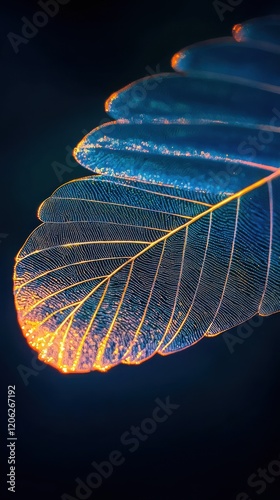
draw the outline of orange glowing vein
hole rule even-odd
[[[72,263],[57,267],[49,270],[28,280],[21,284],[15,287],[16,292],[17,291],[29,284],[47,275],[52,273],[69,267],[74,266],[91,263],[96,262],[106,261],[117,260],[126,260],[131,257],[129,256],[123,256],[119,257],[108,257],[96,259],[91,259],[79,261],[72,262]]]
[[[156,351],[158,350],[164,341],[169,330],[174,316],[178,299],[180,286],[181,286],[181,282],[183,271],[185,255],[187,242],[188,234],[188,228],[186,228],[186,232],[184,242],[182,254],[180,270],[178,283],[174,300],[171,316],[167,325],[164,333],[161,340],[158,345]]]
[[[171,324],[175,311],[181,283],[181,280],[183,272],[184,263],[184,259],[186,248],[188,233],[188,228],[187,226],[186,230],[183,247],[182,254],[180,269],[178,282],[172,311],[171,316],[168,323],[162,338],[159,342],[159,343],[154,353],[156,353],[164,340]],[[140,351],[136,357],[136,361],[140,360],[141,358],[143,353],[145,353],[145,349],[144,349]],[[125,359],[126,362],[129,363],[129,357],[128,360]]]
[[[73,315],[72,317],[69,318],[69,321],[65,332],[63,336],[62,342],[60,344],[60,348],[58,354],[58,364],[60,365],[62,361],[63,358],[64,346],[66,338],[71,327],[74,319]]]
[[[132,244],[140,244],[149,245],[149,242],[145,241],[125,240],[110,240],[100,241],[94,240],[96,241],[85,241],[81,242],[67,243],[59,245],[54,245],[50,247],[47,247],[41,250],[36,250],[28,254],[23,257],[18,259],[18,261],[21,261],[35,254],[35,255],[39,253],[43,252],[47,250],[52,250],[56,248],[70,248],[76,246],[80,246],[100,244],[121,244],[125,243]]]
[[[91,184],[95,184],[99,182],[104,183],[116,185],[138,191],[142,191],[149,194],[153,194],[159,196],[173,199],[197,205],[207,206],[210,207],[214,205],[202,201],[161,192],[148,189],[131,184],[129,184],[130,181],[135,182],[138,184],[144,184],[153,185],[153,182],[145,180],[132,177],[128,178],[128,177],[114,175],[110,176],[114,179],[120,180],[124,180],[127,182],[117,182],[113,180],[105,178],[103,174],[96,174],[94,180],[87,177],[80,178],[79,180],[72,180],[64,184],[64,186],[82,182],[90,182]],[[54,199],[63,199],[60,197],[55,195],[61,188],[61,187],[54,191],[52,197],[42,202],[38,209],[38,216],[40,219],[40,213],[48,200]],[[257,167],[271,171],[276,171],[278,167],[269,167],[264,165],[256,164],[250,162],[246,162],[251,164],[251,166]],[[80,198],[66,197],[65,199],[75,200],[94,201],[99,201],[105,203],[110,203],[105,201],[99,200],[93,200],[90,198]],[[161,187],[169,188],[180,190],[183,188],[181,187],[163,183],[159,183]],[[132,205],[131,208],[135,208]],[[120,205],[119,204],[115,203],[116,205]],[[98,179],[101,178],[101,181]],[[122,206],[125,205],[120,204]]]
[[[85,201],[85,202],[98,204],[105,205],[117,206],[122,207],[145,211],[153,212],[181,217],[186,219],[188,218],[192,218],[189,216],[183,215],[170,212],[166,212],[161,210],[153,209],[144,207],[140,207],[136,205],[129,205],[121,203],[103,201],[101,200],[95,200],[83,198],[60,197],[58,197],[52,196],[51,200],[55,199],[60,200],[81,201]],[[207,204],[207,206],[212,206],[208,204]],[[72,221],[68,221],[71,223],[72,223]]]
[[[158,275],[162,260],[165,251],[166,239],[163,243],[161,254],[159,259],[154,277],[151,289],[149,293],[148,299],[139,325],[134,335],[134,337],[131,344],[126,351],[122,357],[122,359],[126,360],[128,363],[129,359],[130,358],[126,359],[126,358],[131,352],[131,351],[137,340],[141,329],[145,320],[150,302],[153,292]]]
[[[117,268],[84,297],[71,313],[63,320],[54,333],[57,333],[64,325],[68,321],[71,316],[75,314],[88,298],[101,286],[109,280],[123,268],[127,265],[132,263],[136,259],[145,253],[159,243],[164,241],[178,232],[205,216],[209,214],[236,199],[240,198],[244,195],[262,186],[280,176],[280,170],[278,170],[272,174],[268,176],[263,178],[256,182],[222,200],[208,209],[192,218],[191,220],[180,226],[174,229],[167,234],[158,239],[151,243],[134,256]]]
[[[39,305],[47,300],[60,294],[60,293],[70,289],[74,287],[90,281],[95,281],[99,279],[105,278],[108,276],[106,275],[102,276],[99,276],[85,279],[79,282],[75,282],[74,284],[68,285],[68,286],[58,290],[55,292],[44,297],[37,302],[26,312],[24,316],[26,316]]]
[[[212,223],[212,213],[210,213],[207,238],[205,249],[204,252],[203,261],[201,267],[197,285],[196,288],[191,304],[184,319],[183,320],[180,326],[175,332],[171,338],[164,347],[161,352],[163,353],[168,346],[172,343],[174,339],[177,335],[182,329],[186,322],[189,316],[195,302],[196,297],[198,292],[202,277],[205,265],[210,238]],[[158,347],[158,350],[162,344],[163,343],[168,332],[166,331],[163,338]]]
[[[227,272],[222,292],[220,300],[212,321],[207,329],[205,333],[206,336],[208,336],[210,329],[214,322],[217,316],[221,306],[225,293],[230,273],[234,253],[235,245],[237,230],[239,213],[240,205],[240,198],[237,199],[236,214],[234,231],[231,250],[229,262],[227,269]]]
[[[55,315],[65,310],[75,306],[79,304],[79,301],[77,301],[72,303],[71,303],[65,306],[61,307],[58,309],[54,311],[47,316],[40,322],[36,324],[37,329],[38,328],[41,326]],[[26,336],[28,336],[27,334]],[[52,336],[53,338],[53,335]]]
[[[108,280],[106,284],[105,288],[96,308],[94,313],[90,321],[82,339],[79,345],[72,368],[72,370],[75,370],[77,366],[80,359],[81,353],[87,336],[90,331],[91,328],[99,310],[102,304],[106,294],[109,286],[110,280]]]
[[[126,292],[130,281],[134,264],[134,260],[132,260],[131,263],[128,276],[126,282],[122,295],[110,326],[106,335],[100,344],[97,353],[96,357],[96,361],[98,364],[101,360],[105,352],[108,340],[110,336],[114,326],[125,297]]]
[[[260,311],[264,298],[268,283],[270,270],[271,262],[272,249],[273,233],[273,194],[271,182],[268,182],[269,201],[270,213],[270,239],[269,244],[268,261],[266,278],[263,293],[260,302],[258,310]]]

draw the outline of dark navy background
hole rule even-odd
[[[8,32],[21,33],[23,15],[29,19],[40,9],[36,1],[10,0],[1,6],[1,137],[3,141],[1,152],[1,234],[0,247],[1,269],[1,459],[0,480],[4,499],[61,500],[65,492],[75,498],[76,478],[84,480],[94,470],[90,462],[107,460],[113,450],[120,450],[126,459],[98,489],[82,498],[96,499],[131,498],[137,500],[169,499],[204,500],[246,500],[237,495],[244,490],[250,499],[277,500],[280,496],[280,477],[266,487],[261,496],[247,484],[248,477],[280,456],[279,404],[280,356],[279,315],[266,318],[243,343],[236,343],[231,354],[223,336],[204,340],[186,351],[166,357],[156,356],[139,367],[119,366],[105,374],[63,375],[52,368],[35,364],[36,357],[25,341],[17,322],[12,293],[12,277],[14,257],[26,238],[37,225],[36,211],[40,203],[65,181],[91,174],[79,166],[71,167],[59,178],[54,171],[53,162],[65,163],[66,147],[73,148],[85,133],[105,119],[104,101],[114,91],[147,73],[146,67],[168,71],[170,58],[177,50],[196,41],[230,34],[232,25],[251,17],[276,12],[277,1],[253,2],[245,0],[224,14],[224,21],[220,20],[210,0],[159,2],[148,1],[126,2],[70,0],[28,43],[19,45],[19,53],[15,53],[7,37]],[[120,442],[122,434],[152,415],[156,398],[164,399],[180,406],[133,453]],[[16,464],[16,494],[6,492],[7,462],[6,386],[16,384],[16,427],[17,431]],[[19,372],[33,370],[25,381]]]

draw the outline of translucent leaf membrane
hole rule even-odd
[[[268,172],[273,171],[279,164],[280,134],[262,130],[246,129],[245,134],[243,128],[212,124],[202,126],[198,125],[162,124],[155,125],[148,123],[144,126],[132,123],[117,123],[111,124],[106,124],[90,133],[76,149],[76,159],[83,165],[93,170],[98,166],[98,171],[140,178],[149,181],[157,181],[174,186],[223,194],[233,192],[264,176]],[[250,144],[254,139],[258,141],[258,134],[263,134],[268,143],[258,151]]]
[[[235,39],[239,42],[255,42],[260,43],[264,46],[271,50],[278,51],[280,50],[280,16],[268,16],[263,18],[258,19],[258,18],[252,20],[244,23],[235,25],[233,29],[233,35]]]
[[[280,81],[279,52],[271,51],[264,45],[260,44],[238,42],[230,38],[224,38],[196,44],[185,49],[175,54],[172,60],[172,67],[177,71],[183,72],[206,73],[214,76],[218,74],[222,78],[233,80],[267,89],[279,93]]]
[[[174,123],[187,124],[196,124],[215,123],[230,124],[236,126],[266,126],[280,128],[280,116],[271,123],[272,117],[272,108],[280,109],[280,94],[275,94],[263,89],[245,87],[240,83],[231,82],[215,79],[173,74],[166,75],[160,74],[155,77],[147,77],[137,81],[124,88],[121,92],[114,94],[106,101],[106,110],[113,119],[126,119],[133,122],[170,124]]]
[[[66,373],[74,371],[105,370],[121,362],[136,364],[156,353],[166,354],[188,347],[206,335],[210,336],[237,325],[257,313],[269,314],[279,307],[279,226],[277,193],[280,187],[277,171],[237,194],[212,204],[199,202],[181,197],[175,188],[153,190],[145,183],[114,178],[86,178],[64,185],[42,204],[39,214],[44,222],[30,237],[16,259],[15,295],[19,319],[30,345],[39,351],[41,358]]]
[[[139,364],[157,353],[165,355],[187,348],[205,337],[214,336],[247,320],[256,314],[269,315],[280,310],[280,176],[279,161],[280,131],[279,38],[276,21],[266,18],[237,26],[233,31],[235,39],[223,39],[196,45],[181,51],[173,58],[174,68],[182,73],[161,74],[139,80],[112,95],[106,102],[106,109],[114,121],[97,128],[87,135],[76,148],[75,157],[81,164],[100,175],[77,180],[62,186],[40,206],[38,214],[42,223],[29,237],[17,256],[14,277],[14,290],[19,322],[31,347],[37,350],[40,358],[64,373],[105,371],[121,363]]]

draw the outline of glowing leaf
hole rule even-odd
[[[83,178],[61,186],[38,210],[42,223],[30,236],[17,256],[15,272],[15,298],[19,321],[30,345],[39,352],[39,357],[63,372],[86,372],[95,369],[105,371],[119,363],[138,364],[157,353],[164,355],[189,347],[205,336],[210,337],[244,322],[256,314],[269,315],[280,310],[280,178],[279,159],[280,133],[280,59],[279,18],[266,18],[234,27],[234,38],[199,44],[181,51],[173,57],[173,67],[184,74],[171,73],[145,78],[131,84],[107,100],[106,111],[116,120],[94,130],[83,139],[75,150],[76,159],[87,168],[102,175]]]

